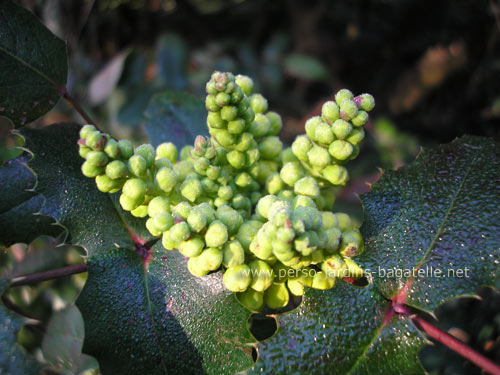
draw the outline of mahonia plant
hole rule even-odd
[[[99,190],[106,193],[121,192],[119,201],[123,209],[138,217],[147,218],[146,227],[153,236],[161,236],[163,246],[169,250],[177,250],[188,259],[187,267],[194,276],[200,277],[222,269],[224,286],[236,294],[237,299],[250,311],[259,311],[265,306],[275,309],[288,305],[290,294],[302,296],[305,286],[323,290],[333,288],[337,277],[361,277],[364,271],[351,259],[363,252],[363,239],[352,219],[346,213],[332,213],[336,190],[347,183],[349,176],[344,164],[359,154],[358,144],[364,137],[363,127],[376,103],[370,94],[355,96],[345,88],[335,94],[335,101],[327,101],[322,108],[322,114],[306,121],[305,134],[297,137],[290,148],[285,148],[278,136],[282,127],[282,118],[276,113],[268,110],[268,102],[260,93],[254,93],[252,78],[215,71],[206,86],[207,125],[211,137],[197,136],[193,146],[186,146],[179,152],[173,143],[162,143],[155,149],[150,143],[134,148],[128,140],[117,141],[88,124],[80,131],[79,152],[84,159],[82,174],[95,180]]]

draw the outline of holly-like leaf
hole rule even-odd
[[[187,85],[186,67],[187,65],[187,48],[185,42],[178,34],[168,33],[163,35],[158,39],[156,47],[156,57],[158,69],[158,77],[163,85],[170,89],[177,90],[184,90]]]
[[[148,261],[130,250],[117,249],[90,257],[88,261],[88,279],[76,303],[85,319],[85,337],[84,352],[96,357],[104,374],[215,374],[222,375],[235,373],[253,365],[251,353],[253,340],[247,328],[247,323],[250,313],[237,302],[233,294],[224,288],[220,271],[198,279],[187,271],[186,260],[176,251],[167,251],[157,242]]]
[[[167,91],[154,96],[145,112],[147,120],[145,126],[146,130],[151,142],[155,147],[163,142],[173,142],[179,149],[188,144],[192,144],[197,135],[208,135],[206,124],[206,117],[207,113],[204,104],[202,100],[186,93],[182,93],[171,91]]]
[[[23,375],[39,374],[41,370],[40,366],[17,342],[17,333],[24,324],[23,318],[8,310],[0,301],[0,374],[10,375],[25,374]],[[0,280],[0,297],[8,286],[8,281],[4,280]]]
[[[117,247],[134,248],[134,242],[130,230],[146,241],[152,238],[145,228],[143,219],[135,218],[120,208],[116,198],[101,192],[96,188],[95,181],[84,176],[81,172],[81,166],[83,159],[79,156],[77,143],[80,126],[75,124],[57,124],[41,129],[24,129],[20,132],[26,139],[25,147],[33,153],[33,158],[28,164],[36,174],[38,179],[36,192],[42,194],[46,199],[40,212],[53,218],[68,230],[73,244],[84,246],[90,254],[106,249]]]
[[[5,116],[12,120],[15,127],[20,127],[34,120],[49,111],[58,101],[66,84],[67,74],[67,53],[66,44],[47,29],[32,13],[10,0],[0,1],[0,90],[2,94],[0,98],[0,115]]]
[[[370,286],[360,289],[339,280],[337,284],[332,290],[323,291],[308,289],[301,304],[296,310],[278,317],[278,330],[275,335],[258,346],[258,358],[255,366],[249,373],[254,374],[321,375],[325,374],[354,375],[389,374],[421,374],[426,373],[418,360],[418,352],[426,342],[408,318],[388,313],[390,302],[385,300]]]
[[[61,228],[54,225],[54,220],[50,217],[38,214],[44,202],[44,197],[33,191],[36,181],[36,177],[25,165],[29,157],[26,153],[12,160],[7,161],[4,165],[0,166],[0,186],[2,186],[2,194],[0,194],[0,242],[7,246],[19,242],[29,243],[41,234],[56,236],[61,233]]]
[[[492,285],[500,275],[500,218],[500,145],[491,139],[466,136],[451,143],[423,151],[412,164],[397,171],[387,171],[368,193],[362,196],[365,212],[365,220],[362,229],[366,249],[365,254],[356,259],[364,268],[370,270],[376,287],[386,297],[430,312],[440,304],[454,297],[474,294],[480,285]]]

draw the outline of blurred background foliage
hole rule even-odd
[[[67,41],[70,55],[68,89],[103,129],[118,138],[130,138],[138,144],[147,140],[144,129],[145,113],[152,96],[167,90],[185,91],[203,97],[205,83],[214,69],[250,75],[271,105],[284,119],[283,139],[290,143],[303,129],[305,119],[320,113],[321,104],[340,88],[347,87],[356,93],[371,92],[378,102],[359,157],[350,165],[351,183],[341,193],[336,210],[351,212],[362,222],[362,209],[357,197],[381,176],[378,168],[397,169],[415,158],[420,146],[448,142],[461,135],[472,134],[500,138],[500,0],[435,0],[431,2],[415,0],[307,0],[102,0],[98,1],[22,0],[23,5],[34,12],[54,33]],[[17,306],[37,323],[25,325],[18,339],[29,351],[48,361],[47,373],[82,374],[96,373],[97,363],[81,355],[82,319],[70,306],[85,283],[85,274],[10,290],[2,298]],[[489,289],[480,290],[481,299],[458,299],[445,304],[437,313],[440,326],[494,360],[500,361],[500,296]],[[60,240],[43,237],[28,245],[14,245],[0,252],[1,267],[27,274],[83,261],[77,248],[60,246]],[[479,370],[442,346],[428,346],[421,353],[424,365],[433,374],[480,374]],[[9,124],[0,117],[0,163],[18,155],[22,140],[10,133]],[[39,127],[56,122],[83,120],[62,100],[56,108],[30,126]],[[46,349],[54,345],[73,348],[58,356]],[[76,329],[71,336],[58,334],[68,324]],[[39,259],[35,254],[43,251],[45,255]]]

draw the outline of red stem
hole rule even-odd
[[[48,271],[31,274],[14,278],[11,282],[10,287],[20,286],[59,278],[75,274],[86,272],[87,268],[86,264],[82,263],[83,264],[74,265]]]
[[[61,91],[62,96],[66,99],[66,101],[72,105],[74,109],[78,112],[87,123],[93,125],[97,128],[96,124],[92,119],[83,109],[69,94],[66,88],[62,88]]]

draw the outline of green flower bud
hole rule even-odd
[[[244,93],[248,96],[252,94],[254,85],[253,81],[250,77],[242,75],[236,75],[235,80],[236,84],[241,88]]]
[[[223,245],[228,239],[228,232],[227,228],[221,221],[215,220],[209,226],[205,235],[205,241],[208,247],[219,247]]]
[[[246,166],[249,167],[259,160],[260,154],[259,150],[256,148],[246,151]]]
[[[216,96],[214,95],[207,95],[206,99],[205,100],[205,106],[208,111],[213,112],[219,111],[220,109],[216,101]]]
[[[92,150],[91,148],[80,145],[79,150],[79,154],[82,158],[86,158],[86,155]]]
[[[347,138],[346,137],[346,141],[347,141],[354,145],[359,143],[363,140],[365,136],[365,132],[363,128],[354,128]]]
[[[190,159],[190,153],[192,152],[193,148],[193,146],[189,145],[187,145],[183,147],[180,152],[180,159],[181,161]]]
[[[340,89],[335,96],[335,100],[339,107],[343,100],[347,99],[348,100],[353,100],[354,96],[352,92],[350,90],[346,89]]]
[[[321,263],[324,259],[325,257],[324,252],[322,249],[318,249],[320,250],[317,250],[312,253],[311,254],[311,264],[317,264]],[[312,279],[311,282],[312,284]],[[309,284],[308,286],[310,286]]]
[[[130,212],[135,217],[137,217],[142,218],[147,216],[147,205],[141,205]]]
[[[231,186],[227,185],[223,186],[220,186],[217,193],[219,197],[227,201],[231,199],[233,195],[233,190]]]
[[[340,251],[339,249],[340,254],[344,256],[349,258],[357,256],[363,252],[364,247],[364,243],[361,234],[356,230],[350,230],[350,231],[342,233],[342,241],[340,245]]]
[[[118,160],[114,160],[107,165],[105,171],[106,175],[112,179],[117,179],[126,177],[128,174],[128,170],[127,165],[123,162]]]
[[[231,96],[227,93],[223,92],[221,92],[216,95],[216,103],[221,107],[223,107],[230,104],[231,100]]]
[[[254,120],[251,124],[249,128],[250,133],[254,135],[254,137],[261,137],[265,135],[269,132],[271,124],[269,120],[264,114],[260,113],[256,113],[255,116]]]
[[[335,278],[328,277],[326,273],[322,271],[320,271],[314,275],[311,287],[315,289],[324,290],[330,289],[334,287],[335,283]]]
[[[86,158],[87,163],[97,166],[103,166],[107,164],[108,159],[105,153],[101,151],[91,151],[87,153]]]
[[[106,142],[106,137],[101,132],[97,131],[92,131],[94,132],[88,132],[86,138],[85,145],[90,148],[91,148],[96,151],[98,151],[103,150]]]
[[[220,169],[220,168],[216,166],[210,165],[206,170],[206,176],[210,179],[215,181],[219,177]]]
[[[196,208],[191,211],[190,212],[187,217],[187,221],[192,230],[199,233],[200,232],[207,226],[208,220],[207,216],[206,216],[202,210]]]
[[[113,139],[109,139],[106,143],[105,148],[104,146],[104,151],[107,155],[109,157],[113,159],[117,159],[121,156],[120,154],[120,150],[118,142]]]
[[[278,198],[282,200],[288,201],[292,201],[295,197],[293,190],[287,189],[283,190],[278,193]]]
[[[251,107],[248,107],[245,111],[241,113],[241,117],[247,124],[251,124],[254,120],[255,118],[255,114]]]
[[[246,172],[242,172],[242,173],[237,174],[234,181],[236,185],[242,188],[244,188],[250,185],[252,181],[252,180],[251,176],[247,173]]]
[[[143,203],[144,199],[144,197],[134,198],[132,198],[122,193],[120,196],[119,201],[122,208],[127,211],[131,211],[138,207]]]
[[[347,266],[348,268],[348,275],[349,277],[358,278],[362,277],[364,273],[363,269],[356,264],[353,260],[348,258],[344,258],[343,260]]]
[[[92,164],[87,161],[86,161],[82,164],[81,168],[82,174],[87,177],[91,178],[95,177],[99,175],[103,172],[104,168],[103,167]]]
[[[291,293],[296,296],[302,296],[304,293],[304,285],[297,279],[288,279],[286,284],[290,292]]]
[[[171,169],[173,168],[173,166],[171,162],[168,158],[156,158],[154,162],[154,166],[156,169],[160,169],[164,167]]]
[[[193,164],[189,161],[185,160],[177,162],[174,166],[174,171],[178,178],[178,181],[182,181],[186,178],[189,173],[193,172]]]
[[[169,230],[169,235],[172,241],[179,242],[180,242],[184,241],[188,239],[191,233],[190,229],[187,223],[183,221],[182,221],[173,225]]]
[[[268,111],[268,103],[266,99],[260,94],[254,94],[249,97],[250,103],[250,105],[255,114],[262,114]]]
[[[241,119],[236,119],[228,122],[227,129],[229,133],[237,135],[242,133],[246,129],[247,125],[245,121],[244,120],[240,118]],[[233,108],[235,107],[230,107]]]
[[[313,146],[309,151],[307,154],[309,162],[312,166],[314,166],[318,168],[323,168],[329,164],[331,163],[331,158],[327,150],[322,147],[318,146]]]
[[[250,201],[251,199],[252,206],[255,206],[258,202],[262,196],[262,194],[261,193],[257,191],[253,191],[250,196]]]
[[[244,94],[240,87],[236,86],[231,94],[231,104],[232,104],[236,105],[240,103],[244,96]]]
[[[239,213],[228,205],[224,205],[217,208],[216,214],[216,218],[225,225],[229,234],[234,234],[239,228],[243,223],[243,219]]]
[[[321,123],[323,123],[322,119],[320,116],[316,116],[311,118],[306,121],[305,126],[306,135],[313,140],[317,140],[315,138],[315,131],[317,126]]]
[[[238,301],[247,309],[253,312],[258,312],[262,309],[264,302],[264,298],[263,300],[264,293],[256,291],[252,289],[249,289],[244,292],[238,293],[236,295]]]
[[[180,217],[184,219],[185,220],[187,220],[187,218],[192,209],[191,205],[187,202],[180,202],[180,203],[173,207],[172,208],[172,215],[175,217]]]
[[[326,275],[331,278],[343,278],[348,276],[348,268],[346,264],[339,255],[333,255],[328,258],[322,263],[321,268]]]
[[[257,204],[256,208],[256,212],[261,216],[267,219],[269,218],[268,213],[269,209],[273,203],[277,201],[278,200],[276,196],[274,195],[267,195],[263,197],[262,197]]]
[[[370,94],[365,93],[358,96],[353,99],[356,104],[357,104],[358,108],[368,112],[372,110],[375,106],[375,101],[374,97]]]
[[[149,168],[153,165],[155,158],[155,151],[152,145],[148,144],[144,144],[142,145],[141,145],[135,149],[135,155],[139,155],[143,157],[146,162],[147,169],[148,168]]]
[[[133,155],[128,161],[128,168],[130,172],[134,175],[138,177],[143,177],[145,174],[147,170],[147,164],[145,159],[140,155]]]
[[[170,229],[174,224],[173,218],[171,214],[169,212],[165,211],[157,214],[153,217],[153,222],[154,226],[158,231],[163,232],[164,232]]]
[[[289,293],[287,288],[285,284],[273,284],[265,291],[264,296],[264,301],[267,306],[272,309],[278,309],[284,307],[288,304],[289,300]]]
[[[338,226],[338,221],[336,215],[331,212],[322,212],[322,217],[323,227],[324,229],[328,229],[333,228]]]
[[[146,222],[146,227],[151,234],[152,235],[155,237],[162,235],[162,232],[157,229],[154,225],[154,223],[153,218],[149,218]]]
[[[335,138],[331,128],[329,124],[323,123],[319,123],[315,130],[315,138],[318,142],[322,144],[329,145],[334,139]]]
[[[176,145],[170,142],[166,142],[161,144],[156,148],[156,157],[159,158],[165,158],[170,159],[171,163],[175,163],[177,159],[178,155],[178,151]]]
[[[275,172],[276,173],[273,173],[267,178],[266,183],[266,189],[269,194],[276,194],[283,190],[285,188],[285,184],[281,178],[279,173]]]
[[[362,110],[360,110],[356,116],[351,120],[353,125],[359,127],[360,127],[366,124],[369,118],[369,116],[367,112]]]
[[[202,187],[205,192],[210,195],[215,194],[216,194],[219,188],[219,184],[208,178],[203,178],[201,181]]]
[[[303,160],[303,161],[308,160],[307,154],[309,150],[313,147],[313,145],[309,138],[305,135],[301,135],[296,138],[292,145],[292,149],[293,153],[298,159]]]
[[[147,190],[147,186],[145,182],[142,180],[138,178],[133,178],[126,181],[123,187],[123,194],[133,199],[138,199],[145,196]]]
[[[232,121],[236,119],[238,115],[238,111],[237,107],[233,106],[226,106],[221,109],[221,118],[226,121]]]
[[[246,157],[244,153],[236,150],[232,150],[226,155],[228,163],[234,168],[236,169],[240,169],[244,167],[246,162]]]
[[[316,206],[313,200],[309,196],[303,195],[297,195],[292,201],[292,209],[294,209],[294,210],[298,207],[307,207],[316,208]]]
[[[157,196],[152,199],[149,203],[148,208],[148,216],[153,217],[161,213],[170,211],[170,201],[167,197]]]
[[[270,122],[270,128],[268,134],[269,135],[277,135],[279,134],[281,130],[283,125],[281,117],[278,113],[270,111],[272,112],[266,112],[266,116]]]
[[[271,239],[264,236],[260,234],[263,226],[259,231],[257,235],[253,240],[250,245],[249,249],[257,258],[265,260],[269,259],[273,254],[273,248]]]
[[[336,102],[330,101],[328,101],[323,104],[322,109],[322,116],[325,121],[329,124],[331,124],[335,121],[340,118],[340,109]]]
[[[206,85],[206,92],[207,94],[215,96],[218,92],[215,82],[212,80],[210,80]]]
[[[236,143],[236,139],[237,139],[235,135],[229,133],[227,130],[223,129],[218,129],[217,131],[213,130],[212,129],[211,134],[219,144],[223,147],[227,148],[231,147]]]
[[[237,266],[243,264],[245,260],[245,255],[244,250],[241,244],[237,240],[233,240],[225,243],[223,249],[223,260],[222,262],[225,267],[229,268]]]
[[[205,265],[200,262],[199,256],[195,257],[192,257],[188,259],[187,266],[189,271],[193,276],[198,277],[202,277],[206,275],[209,271],[204,267]]]
[[[95,179],[98,190],[102,192],[107,193],[116,188],[116,187],[120,181],[114,180],[108,177],[108,176],[104,174],[102,175],[97,175]]]
[[[197,198],[199,198],[203,193],[203,189],[200,181],[196,179],[186,179],[182,184],[180,190],[183,197],[184,197],[191,202],[195,202]]]
[[[204,241],[199,237],[194,237],[192,238],[182,242],[178,245],[178,249],[181,254],[186,257],[190,258],[199,256],[202,252],[205,245]]]
[[[356,117],[358,113],[358,108],[356,104],[353,100],[348,99],[344,99],[340,104],[340,115],[342,119],[346,120],[350,120]]]
[[[262,292],[269,288],[272,284],[274,279],[274,275],[272,269],[268,264],[268,263],[262,260],[255,260],[249,263],[250,271],[251,269],[252,280],[249,287],[257,291]]]
[[[278,157],[281,152],[283,148],[283,144],[280,139],[276,136],[268,136],[263,139],[259,144],[258,149],[259,147],[260,156],[264,159],[272,160]]]
[[[293,152],[294,151],[290,148],[287,148],[283,149],[280,155],[281,160],[283,165],[290,162],[298,162],[299,160],[295,155]]]
[[[252,280],[251,272],[249,266],[242,264],[237,266],[233,267],[227,269],[223,276],[223,283],[227,289],[233,292],[243,292],[247,290]]]
[[[256,143],[251,133],[245,133],[247,132],[240,134],[237,140],[237,142],[234,146],[235,149],[239,151],[243,152],[256,147]]]
[[[345,232],[349,231],[354,228],[354,224],[351,218],[348,214],[340,212],[335,214],[337,219],[338,224],[338,228],[343,232]]]
[[[348,142],[340,139],[333,142],[332,143],[329,148],[328,151],[331,156],[340,161],[343,161],[349,159],[353,153],[353,146]]]
[[[84,125],[81,129],[79,133],[80,138],[83,139],[87,138],[88,134],[96,131],[96,129],[93,125],[87,124],[89,125]]]
[[[227,122],[221,118],[220,112],[209,112],[207,116],[207,125],[212,128],[217,129],[222,129],[226,127]]]
[[[240,226],[236,235],[236,238],[244,248],[245,250],[249,250],[250,245],[253,239],[263,224],[259,221],[255,220],[249,220]]]
[[[169,193],[175,186],[177,182],[177,177],[174,171],[167,167],[163,167],[158,170],[155,177],[155,182],[158,187],[164,192]],[[184,194],[183,192],[183,196],[185,196]]]
[[[292,186],[300,179],[305,175],[305,171],[301,165],[297,162],[291,162],[283,165],[283,166],[280,172],[280,177],[287,185]]]
[[[290,219],[292,211],[291,212],[291,207],[290,202],[286,201],[279,200],[273,203],[272,203],[268,210],[268,215],[269,219],[274,225],[278,226],[282,226]]]
[[[119,154],[121,159],[129,159],[133,154],[133,147],[130,141],[126,140],[121,140],[117,142],[120,150]]]
[[[294,188],[294,192],[297,194],[309,196],[314,198],[318,196],[320,192],[318,184],[316,180],[312,177],[304,177],[295,183]]]
[[[349,136],[349,135],[353,129],[352,125],[348,122],[342,119],[339,119],[334,122],[332,126],[332,130],[336,138],[340,139],[344,139]]]
[[[223,256],[222,251],[216,248],[211,247],[205,250],[199,255],[198,260],[199,264],[206,269],[210,271],[214,271],[218,269],[222,263]]]
[[[345,167],[337,165],[329,165],[323,170],[322,174],[324,178],[334,185],[344,185],[348,181],[349,177],[348,173]]]

